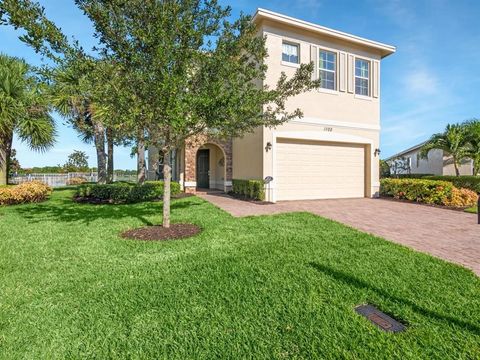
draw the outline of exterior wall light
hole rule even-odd
[[[376,148],[374,152],[374,156],[379,156],[381,154],[381,150],[378,148]]]
[[[267,152],[272,149],[272,144],[271,142],[267,142],[266,146],[265,147],[266,152]]]

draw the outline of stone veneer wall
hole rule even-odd
[[[232,140],[223,141],[206,135],[199,135],[190,139],[185,142],[185,174],[184,178],[185,184],[185,192],[190,193],[196,193],[196,185],[190,185],[196,182],[196,158],[198,149],[207,144],[212,144],[217,146],[223,150],[225,157],[225,163],[226,171],[225,182],[227,182],[227,187],[231,186],[233,168],[232,159]]]

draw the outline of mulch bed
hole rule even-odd
[[[162,226],[152,226],[129,230],[121,234],[122,237],[126,239],[140,240],[143,241],[164,241],[169,240],[182,239],[194,236],[201,232],[201,228],[196,225],[190,224],[171,224],[170,228],[165,228]]]
[[[272,202],[264,201],[260,200],[256,200],[248,198],[245,198],[244,196],[236,194],[232,192],[228,192],[227,195],[228,196],[233,198],[239,200],[251,203],[258,205],[272,205]]]
[[[448,210],[451,210],[459,212],[466,212],[464,211],[470,207],[463,208],[453,207],[435,204],[428,204],[409,200],[403,199],[397,199],[392,197],[384,196],[380,196],[380,199],[385,200],[389,200],[389,201],[406,203],[411,204],[437,208]]]

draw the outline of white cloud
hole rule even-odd
[[[425,68],[416,68],[407,73],[403,80],[403,85],[405,90],[407,94],[417,97],[431,95],[438,93],[440,84],[438,78],[432,71]]]

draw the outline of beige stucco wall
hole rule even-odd
[[[287,102],[287,110],[292,111],[299,107],[303,112],[304,117],[290,122],[275,129],[264,128],[263,135],[263,146],[268,142],[275,144],[275,139],[283,136],[292,137],[298,136],[325,141],[339,141],[348,143],[363,144],[366,149],[365,169],[366,196],[375,196],[379,190],[379,159],[374,154],[375,149],[380,148],[379,138],[380,124],[380,103],[378,97],[359,97],[354,94],[354,89],[348,86],[349,76],[354,83],[353,69],[349,67],[348,60],[344,63],[342,78],[344,82],[340,88],[340,65],[339,56],[340,52],[345,53],[345,60],[351,55],[353,59],[357,56],[371,61],[370,95],[373,95],[373,81],[376,80],[377,93],[379,97],[379,73],[373,77],[373,62],[378,62],[378,72],[380,55],[330,38],[323,38],[289,28],[280,28],[269,22],[264,22],[263,29],[269,54],[267,64],[269,68],[265,82],[269,86],[274,87],[281,73],[285,72],[289,77],[295,73],[296,68],[282,63],[282,40],[288,41],[300,44],[300,57],[302,63],[310,63],[313,53],[315,57],[319,48],[337,52],[337,91],[316,90],[296,96]],[[268,152],[263,151],[263,177],[275,175],[275,148]]]
[[[235,138],[233,141],[233,149],[232,153],[233,159],[233,179],[263,179],[263,154],[265,151],[264,147],[265,147],[263,139],[263,128],[258,128],[252,133],[250,133],[241,138]]]
[[[380,110],[379,99],[372,96],[368,98],[359,97],[348,91],[348,82],[349,78],[354,81],[353,69],[349,68],[348,57],[350,55],[371,61],[370,71],[371,75],[371,87],[370,92],[373,96],[373,62],[381,60],[377,53],[372,53],[332,39],[323,38],[293,29],[275,27],[273,23],[263,22],[263,32],[266,37],[266,45],[268,49],[269,56],[267,60],[268,71],[265,83],[274,88],[282,71],[291,77],[297,68],[282,63],[282,41],[288,41],[300,45],[300,55],[301,63],[311,63],[312,50],[316,59],[318,59],[317,53],[320,48],[337,53],[337,89],[340,89],[340,73],[343,72],[344,91],[314,90],[289,99],[287,108],[291,110],[299,108],[304,112],[305,117],[313,117],[325,120],[344,121],[375,126],[379,126],[380,118]],[[345,54],[346,60],[343,67],[340,67],[340,52]],[[380,65],[378,61],[378,73],[380,70]],[[379,75],[376,82],[379,86]],[[312,45],[316,47],[312,49]]]

